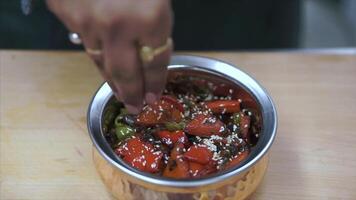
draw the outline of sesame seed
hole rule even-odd
[[[226,112],[226,108],[224,108],[222,112],[222,114],[225,114]]]
[[[222,125],[219,131],[220,133],[225,131],[225,127],[223,126]]]
[[[151,168],[154,168],[158,165],[156,163],[152,163],[151,166]]]

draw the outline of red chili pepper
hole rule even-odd
[[[161,162],[163,154],[161,151],[154,151],[154,149],[153,145],[149,143],[145,143],[138,138],[132,138],[128,140],[125,143],[115,150],[115,153],[120,156],[123,160],[135,168],[136,168],[143,171],[151,173],[155,173],[159,171],[161,166]]]
[[[202,88],[206,88],[210,86],[208,86],[209,82],[207,80],[203,79],[194,79],[192,80],[191,80],[194,85],[199,87]]]
[[[245,150],[247,151],[245,151],[240,154],[239,154],[235,157],[229,162],[225,165],[224,169],[229,169],[236,166],[237,165],[247,158],[248,154],[249,156],[249,151]]]
[[[211,160],[208,164],[205,164],[205,165],[194,162],[189,161],[189,170],[191,177],[197,178],[202,177],[209,174],[216,172],[217,170],[216,166],[216,162]]]
[[[200,172],[201,174],[202,170],[204,170],[204,165],[194,162],[189,162],[189,168],[190,176],[193,177],[200,177]]]
[[[240,124],[240,129],[242,138],[247,139],[248,139],[248,135],[250,126],[250,121],[251,121],[249,116],[248,115],[244,115],[244,113],[241,117]]]
[[[191,146],[184,154],[184,157],[188,160],[194,162],[196,162],[204,165],[209,163],[209,161],[211,161],[213,155],[212,153],[207,147],[194,145],[195,146]]]
[[[242,89],[237,89],[239,90],[235,90],[234,94],[232,96],[233,99],[239,99],[241,100],[240,107],[243,108],[250,108],[254,109],[259,110],[259,107],[257,103],[253,98],[252,96],[247,93],[247,92]]]
[[[165,130],[157,132],[157,134],[161,141],[165,144],[169,146],[172,146],[179,141],[180,143],[187,144],[188,140],[188,139],[184,132],[180,130],[176,131],[168,131]]]
[[[161,100],[166,101],[170,103],[176,108],[180,111],[183,112],[184,112],[184,108],[182,104],[178,102],[178,101],[175,97],[168,95],[163,95],[161,98]]]
[[[250,99],[253,99],[250,97],[252,96],[248,94],[244,89],[240,88],[239,89],[235,89],[232,95],[232,98],[235,99],[241,99],[243,101]]]
[[[236,88],[232,89],[232,87],[228,85],[224,84],[220,84],[220,85],[215,86],[213,93],[214,95],[221,96],[225,96],[229,95],[234,99],[239,99],[241,100],[240,107],[245,108],[251,108],[258,109],[259,107],[256,102],[244,89],[240,88]]]
[[[224,84],[220,84],[218,85],[217,85],[214,87],[213,94],[217,96],[225,96],[229,95],[229,92],[232,87],[230,85]]]
[[[206,166],[204,170],[204,171],[201,172],[201,176],[205,176],[205,175],[213,173],[217,171],[217,167],[216,169],[217,164],[216,161],[211,160]]]
[[[169,157],[168,163],[165,169],[164,168],[163,176],[171,178],[180,179],[184,178],[188,178],[190,177],[189,170],[189,166],[188,162],[184,159],[182,155],[184,150],[184,144],[178,142],[174,147],[171,152],[170,159]]]
[[[192,135],[201,136],[205,137],[213,135],[220,135],[224,130],[224,124],[220,120],[213,116],[209,115],[197,114],[199,115],[196,115],[194,119],[193,119],[186,125],[185,130],[188,133]]]
[[[170,121],[176,122],[180,122],[182,119],[182,115],[181,111],[176,108],[173,104],[167,101],[163,100],[159,100],[159,101],[154,103],[154,104],[144,107],[143,111],[139,114],[137,118],[136,123],[140,125],[149,126],[157,124],[161,124]]]
[[[217,100],[215,101],[206,102],[206,104],[207,108],[211,109],[212,112],[217,114],[230,113],[235,113],[240,111],[240,102],[237,100]]]

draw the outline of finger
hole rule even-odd
[[[142,109],[143,103],[144,88],[143,87],[143,76],[141,67],[138,57],[136,47],[133,40],[123,37],[117,36],[113,38],[106,37],[104,44],[104,52],[105,72],[109,75],[109,79],[111,79],[115,88],[117,89],[119,100],[122,100],[129,112],[136,114]]]
[[[145,99],[147,103],[152,103],[159,99],[164,89],[166,83],[167,67],[169,63],[170,57],[173,48],[172,45],[162,53],[156,56],[152,62],[147,65],[143,66],[144,70],[145,90]],[[171,30],[172,24],[171,15],[170,9],[163,9],[161,14],[156,22],[157,23],[151,23],[144,33],[141,37],[141,43],[148,46],[155,48],[159,47],[167,43],[167,38],[169,38],[171,34]]]
[[[168,49],[159,55],[155,57],[153,61],[147,65],[143,67],[144,81],[146,82],[144,83],[145,89],[145,101],[150,104],[159,99],[165,87],[166,83],[167,71],[167,67],[169,63],[172,47],[168,47],[170,48]]]
[[[117,96],[118,98],[118,93],[109,75],[104,69],[104,58],[103,53],[100,54],[92,54],[86,50],[89,49],[96,50],[100,50],[103,52],[102,49],[101,40],[99,36],[93,31],[88,31],[88,33],[86,34],[82,34],[83,36],[82,35],[83,44],[89,57],[93,60],[103,78],[104,78],[112,90],[116,98]]]
[[[89,57],[92,59],[100,70],[104,70],[102,68],[104,63],[103,63],[102,44],[100,37],[93,31],[95,30],[91,30],[86,33],[82,33],[80,34],[83,42],[84,48]],[[101,53],[97,54],[91,53],[91,51],[101,51]]]

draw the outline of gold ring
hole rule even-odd
[[[155,48],[150,47],[145,45],[142,45],[139,49],[139,53],[141,60],[143,64],[144,65],[148,64],[153,61],[154,57],[164,52],[169,49],[172,45],[172,40],[169,36],[167,39],[165,44],[159,47]]]
[[[87,53],[91,55],[98,56],[102,55],[102,50],[98,49],[93,49],[87,48],[85,49]]]

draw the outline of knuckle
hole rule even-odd
[[[96,20],[95,18],[97,24],[105,31],[110,30],[114,28],[116,28],[116,26],[120,26],[124,23],[125,17],[123,13],[121,12],[117,12],[117,10],[112,8],[108,8],[107,6],[99,6],[94,10],[96,18]]]
[[[154,25],[160,20],[160,16],[161,16],[159,12],[153,11],[148,11],[144,13],[142,13],[141,18],[141,22],[142,20],[144,24],[149,26]]]
[[[147,11],[141,15],[141,23],[142,23],[144,27],[148,28],[148,31],[151,31],[154,35],[159,30],[161,31],[163,35],[169,35],[172,27],[172,17],[170,8],[171,7],[160,4],[160,5],[156,7],[156,8],[149,11]]]
[[[118,14],[114,15],[103,15],[98,19],[98,23],[103,29],[104,30],[111,30],[121,26],[124,24],[124,17],[121,15],[117,15]]]
[[[141,12],[141,19],[145,24],[150,25],[154,25],[158,23],[162,18],[166,12],[167,12],[168,8],[165,3],[163,3],[159,1],[158,1],[153,4],[152,5],[152,9],[147,9],[143,12]]]
[[[73,24],[75,24],[75,25],[80,27],[84,26],[87,22],[87,18],[84,14],[80,13],[72,15],[71,19]]]

